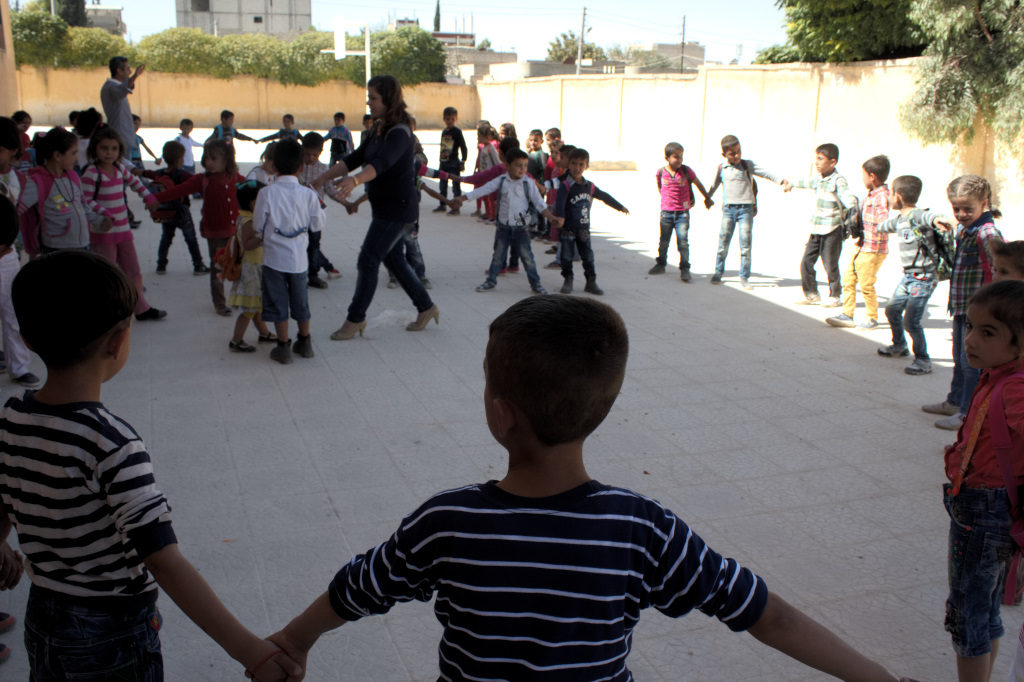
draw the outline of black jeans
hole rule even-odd
[[[322,267],[327,274],[334,269],[333,265],[322,252],[320,248],[321,238],[321,231],[308,231],[309,238],[307,247],[308,277],[311,282],[316,280]]]
[[[840,298],[842,293],[841,279],[839,267],[839,262],[843,239],[843,227],[838,227],[826,235],[811,234],[806,244],[800,268],[803,293],[807,296],[818,295],[815,265],[820,256],[828,281],[830,297]]]
[[[573,278],[573,245],[575,245],[581,259],[585,278],[589,280],[596,277],[595,261],[591,243],[589,229],[580,229],[576,232],[570,231],[563,228],[560,234],[560,255],[562,275],[565,278]]]
[[[461,165],[459,161],[440,163],[439,169],[453,175],[457,175],[460,171]],[[447,190],[449,178],[442,178],[439,182],[439,193],[443,196],[447,197]],[[459,181],[451,180],[452,188],[452,196],[455,197],[461,196],[462,193]]]

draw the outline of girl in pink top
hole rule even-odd
[[[82,174],[83,193],[105,209],[113,222],[109,230],[92,229],[90,236],[91,250],[107,258],[118,265],[135,284],[139,294],[135,312],[136,320],[152,320],[164,318],[167,312],[153,307],[146,301],[143,291],[141,272],[129,224],[125,193],[125,186],[129,187],[143,198],[147,208],[157,203],[155,198],[136,176],[120,164],[119,160],[125,156],[125,146],[118,133],[109,126],[97,130],[91,138],[87,152],[90,162]]]

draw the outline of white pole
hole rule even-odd
[[[583,57],[583,48],[585,32],[586,12],[585,6],[583,9],[580,34],[578,42],[578,46],[576,64],[576,69],[575,71],[576,75],[580,75],[581,71],[581,64]]]

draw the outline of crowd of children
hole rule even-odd
[[[561,295],[574,291],[574,260],[582,261],[586,293],[601,295],[591,235],[594,198],[627,215],[626,207],[585,177],[591,158],[586,149],[564,143],[559,129],[531,130],[523,150],[513,124],[478,121],[475,172],[467,175],[468,150],[455,107],[444,108],[438,170],[429,169],[421,146],[414,162],[416,187],[439,200],[435,211],[458,217],[465,201],[477,201],[474,216],[494,225],[493,249],[479,293],[495,289],[499,275],[525,268],[533,298],[521,301],[492,323],[485,362],[487,418],[493,434],[517,464],[501,482],[440,494],[403,522],[401,533],[344,567],[326,592],[266,645],[251,638],[177,551],[166,501],[151,483],[127,494],[141,496],[148,510],[123,516],[119,506],[109,509],[108,527],[137,538],[141,550],[130,559],[153,572],[108,577],[131,595],[132,618],[144,622],[155,611],[153,578],[257,679],[282,679],[297,672],[320,633],[414,596],[435,589],[451,606],[442,647],[442,675],[488,674],[490,657],[535,676],[542,667],[560,680],[568,669],[619,680],[635,615],[616,641],[571,654],[560,645],[570,634],[555,624],[534,653],[519,648],[527,626],[498,627],[459,614],[482,605],[445,587],[453,580],[471,580],[481,594],[494,588],[490,568],[456,576],[430,569],[453,558],[420,533],[423,520],[448,503],[493,516],[512,552],[535,552],[536,530],[530,518],[495,512],[523,499],[563,495],[594,499],[595,518],[644,517],[646,532],[677,523],[685,545],[663,544],[659,556],[599,558],[642,576],[653,564],[673,567],[657,583],[612,588],[603,580],[577,575],[607,593],[605,617],[621,620],[630,603],[650,604],[675,617],[697,607],[819,669],[843,677],[855,667],[868,679],[896,679],[770,593],[758,577],[732,561],[728,577],[689,589],[707,562],[723,562],[669,511],[628,491],[594,483],[582,465],[583,442],[609,410],[625,372],[626,328],[613,310],[594,301],[546,295],[530,243],[546,240],[562,277]],[[322,177],[365,142],[372,121],[364,116],[361,143],[357,147],[340,111],[326,135],[298,132],[293,115],[284,114],[280,130],[257,140],[238,131],[227,109],[205,143],[192,140],[193,121],[181,119],[180,134],[155,156],[135,129],[131,146],[92,109],[73,113],[74,133],[58,126],[30,141],[25,111],[0,120],[0,311],[6,367],[15,382],[31,388],[42,382],[28,370],[30,346],[49,370],[43,390],[8,402],[4,414],[59,429],[74,419],[110,440],[96,377],[114,375],[127,359],[131,314],[139,321],[162,319],[167,313],[147,303],[125,190],[135,191],[162,227],[155,272],[164,275],[174,234],[181,230],[196,275],[208,275],[215,312],[238,317],[227,348],[243,354],[257,350],[244,339],[251,322],[276,363],[314,357],[308,289],[326,287],[342,273],[320,249],[327,197],[354,213],[367,195],[350,202]],[[739,227],[741,288],[750,289],[752,235],[760,178],[815,194],[801,268],[802,304],[843,309],[825,320],[832,327],[878,328],[877,275],[888,253],[888,235],[895,234],[903,276],[884,307],[892,338],[877,355],[914,358],[903,370],[911,376],[933,372],[921,318],[939,281],[950,280],[954,372],[945,400],[921,407],[959,437],[946,453],[945,505],[951,519],[946,627],[952,635],[961,680],[987,679],[1003,631],[998,610],[1008,558],[1017,550],[1018,487],[1024,477],[1024,282],[1024,242],[1003,242],[987,180],[963,175],[947,187],[952,217],[916,207],[924,186],[917,176],[901,175],[888,184],[890,160],[880,154],[861,164],[866,199],[860,200],[837,169],[840,148],[828,142],[815,148],[815,177],[789,180],[744,157],[737,136],[721,138],[722,162],[708,188],[683,161],[684,146],[670,141],[655,176],[660,203],[657,255],[648,275],[665,274],[674,232],[681,282],[692,282],[688,228],[697,190],[709,210],[719,189],[722,215],[712,284],[722,284],[732,237]],[[26,552],[34,583],[27,619],[57,633],[79,626],[52,614],[81,597],[106,594],[89,575],[82,593],[68,591],[67,576],[77,576],[74,560],[62,574],[38,570],[44,548]],[[69,296],[74,272],[91,278],[76,316],[95,315],[70,334],[55,333],[36,308]],[[48,515],[29,514],[25,493],[0,466],[1,536],[47,523]],[[544,508],[545,533],[557,533],[568,564],[585,568],[599,559],[576,547],[591,529],[553,521],[565,510]],[[429,288],[415,223],[396,245],[424,287]],[[238,174],[234,139],[271,143],[247,179]],[[0,431],[0,464],[11,466],[29,456],[20,435]],[[484,603],[532,620],[547,609],[544,600]],[[566,421],[570,389],[604,396]],[[18,579],[2,562],[23,561],[0,541],[0,589]],[[190,199],[202,199],[200,234],[207,242],[208,267],[197,244]],[[499,561],[484,550],[467,544],[458,561]],[[456,515],[438,521],[455,532],[474,524]],[[147,150],[165,168],[146,172],[139,150]],[[823,300],[814,268],[821,259],[829,292]],[[32,667],[43,672],[61,656],[56,650]],[[530,362],[556,354],[543,377]],[[237,266],[228,296],[223,289],[231,257]],[[842,248],[855,249],[842,277],[839,268]],[[855,321],[857,290],[864,297],[865,319]],[[34,263],[20,269],[17,238]],[[564,375],[576,371],[590,383],[576,387]],[[202,147],[201,173],[195,173],[193,147]],[[596,631],[571,636],[601,642],[606,635]],[[64,409],[69,403],[89,399],[96,407]],[[425,176],[441,180],[438,193],[424,183]],[[319,162],[329,139],[330,163]],[[523,586],[542,577],[524,574]],[[605,368],[589,364],[600,354]]]

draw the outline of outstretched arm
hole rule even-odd
[[[280,631],[267,638],[286,652],[290,658],[304,668],[308,652],[322,634],[344,625],[346,621],[336,614],[331,605],[328,593],[324,592],[306,608],[304,612],[297,616]]]
[[[879,664],[862,655],[835,634],[773,593],[769,592],[765,608],[759,620],[749,631],[758,640],[811,667],[848,682],[896,682],[897,678]]]
[[[274,643],[259,638],[244,627],[226,607],[195,567],[181,554],[176,543],[171,543],[145,557],[144,562],[160,586],[193,622],[211,637],[233,658],[244,665],[247,670],[258,669],[257,679],[283,679],[280,674],[274,674],[275,669],[286,674],[289,679],[301,679],[303,668],[283,655],[273,655],[278,648]]]

